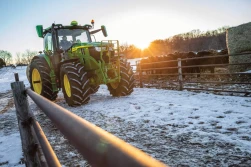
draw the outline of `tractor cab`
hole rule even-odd
[[[91,42],[90,35],[89,36],[88,31],[81,29],[62,29],[58,30],[59,48],[65,51],[66,51],[74,44],[89,43]]]
[[[39,37],[44,38],[44,47],[45,51],[59,51],[61,50],[66,51],[70,49],[73,45],[78,46],[90,44],[92,43],[91,35],[92,35],[100,31],[102,31],[104,36],[107,37],[107,32],[105,26],[101,26],[101,29],[96,30],[92,31],[88,31],[94,26],[94,22],[92,19],[92,22],[93,26],[87,24],[83,26],[79,25],[76,21],[72,21],[70,26],[64,26],[61,24],[52,24],[52,26],[44,30],[42,25],[37,25],[36,27],[37,33]]]

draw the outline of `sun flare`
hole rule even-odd
[[[136,43],[135,42],[135,46],[140,49],[143,50],[147,48],[148,48],[150,43],[146,41],[140,41]]]

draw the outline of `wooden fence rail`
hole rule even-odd
[[[250,65],[251,67],[251,62],[240,63],[224,64],[210,64],[196,65],[182,66],[182,61],[193,60],[198,59],[226,57],[233,56],[239,56],[247,54],[251,54],[251,52],[246,52],[248,53],[243,53],[232,55],[226,55],[208,56],[202,57],[188,58],[184,59],[178,58],[177,60],[163,61],[148,63],[140,63],[136,62],[136,66],[137,68],[138,69],[134,70],[137,74],[140,87],[144,87],[144,79],[148,76],[175,76],[177,77],[177,81],[172,81],[172,83],[177,83],[177,85],[176,89],[181,90],[202,90],[219,92],[221,90],[217,89],[211,89],[193,88],[185,87],[183,86],[187,83],[215,84],[228,84],[235,85],[233,84],[251,85],[251,82],[242,82],[214,81],[185,81],[183,77],[184,76],[200,75],[203,76],[222,76],[226,75],[232,76],[230,75],[237,76],[246,76],[251,77],[251,73],[244,73],[240,72],[232,73],[234,72],[216,73],[184,73],[183,74],[182,69],[186,68],[215,67],[220,67],[242,65]],[[159,67],[161,68],[156,67],[152,68],[152,67],[145,68],[141,68],[145,65],[150,65],[163,63],[167,63],[170,62],[177,62],[177,66],[167,67]],[[251,91],[244,91],[222,90],[222,92],[240,93],[251,94]],[[156,71],[154,70],[159,70],[159,71],[163,70],[165,72],[159,73],[150,73],[149,75],[149,71]],[[170,69],[177,69],[176,73],[170,73],[169,72],[164,70],[168,70]],[[152,86],[148,84],[147,87],[156,87],[156,85]],[[144,74],[143,76],[143,72],[145,72]],[[161,87],[163,88],[167,87],[165,86],[166,87]],[[173,86],[170,87],[173,88]]]

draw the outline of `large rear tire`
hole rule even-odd
[[[87,72],[84,71],[84,66],[82,65],[78,62],[71,62],[62,65],[60,71],[60,76],[61,84],[64,96],[66,103],[70,106],[77,106],[88,103],[90,99],[90,90],[89,79],[87,76]]]
[[[111,83],[107,84],[108,90],[109,90],[111,95],[116,97],[119,96],[125,96],[129,95],[133,92],[134,84],[134,75],[131,67],[129,63],[121,60],[120,63],[120,74],[121,78],[120,82],[115,83]]]
[[[50,69],[45,59],[37,58],[32,60],[28,70],[28,76],[30,83],[31,89],[38,94],[48,99],[53,101],[54,100],[57,98],[57,93],[59,92],[53,92],[51,79],[50,74]]]
[[[91,86],[90,88],[91,94],[94,94],[99,90],[100,86]]]

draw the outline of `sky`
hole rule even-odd
[[[251,0],[160,0],[128,0],[124,1],[114,0],[52,0],[0,0],[0,18],[1,22],[0,31],[0,50],[5,50],[10,51],[14,57],[17,52],[23,52],[27,49],[38,51],[43,50],[43,39],[37,36],[35,28],[36,25],[43,25],[45,29],[55,22],[59,24],[69,25],[72,20],[76,20],[80,24],[90,24],[91,19],[95,19],[95,28],[98,29],[102,25],[106,26],[109,35],[106,38],[101,35],[96,36],[97,41],[106,39],[118,40],[122,43],[133,44],[141,48],[147,47],[152,40],[159,39],[165,39],[176,34],[187,32],[197,28],[202,31],[213,30],[223,26],[236,26],[245,23],[250,22],[251,14]]]

